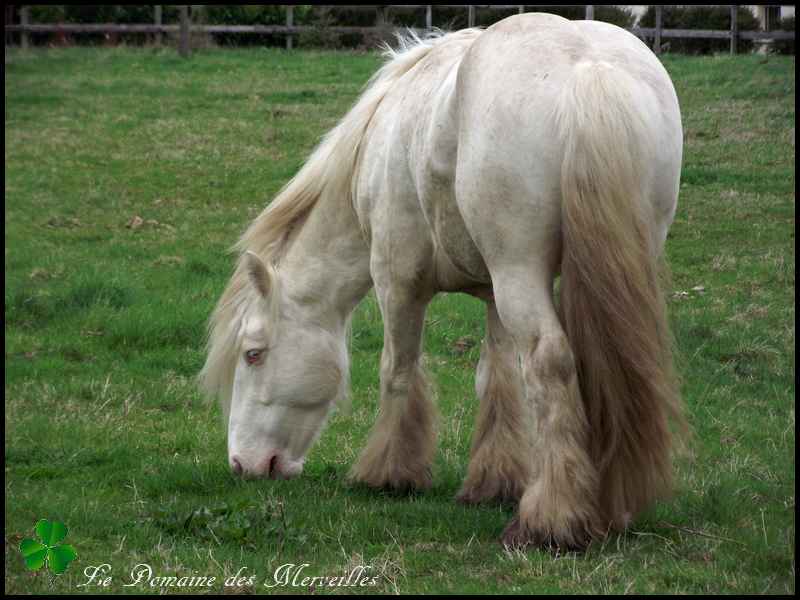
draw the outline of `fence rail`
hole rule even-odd
[[[137,33],[154,35],[156,42],[161,43],[161,34],[177,34],[179,51],[184,56],[188,56],[190,47],[190,34],[195,33],[218,34],[271,34],[286,35],[286,49],[293,49],[294,36],[305,33],[320,30],[318,26],[293,24],[293,6],[286,5],[286,25],[200,25],[191,23],[188,14],[188,5],[180,5],[180,23],[175,25],[163,25],[161,5],[155,5],[153,24],[34,24],[29,22],[29,7],[21,7],[21,24],[5,25],[6,39],[10,33],[21,33],[21,47],[28,48],[30,33],[87,33],[114,34]],[[766,42],[780,40],[795,40],[795,31],[739,31],[736,17],[739,5],[730,5],[731,15],[731,29],[725,30],[663,29],[662,24],[662,6],[656,6],[656,27],[650,28],[632,27],[626,29],[642,39],[652,39],[654,53],[661,54],[663,38],[687,38],[730,39],[730,53],[736,54],[739,40],[756,40]],[[426,28],[402,28],[422,33],[432,29],[432,5],[331,5],[330,7],[376,12],[376,20],[374,26],[324,26],[325,31],[344,34],[361,33],[377,33],[386,34],[398,30],[387,20],[388,10],[426,10]],[[436,7],[463,8],[467,11],[468,26],[474,26],[476,9],[487,10],[507,10],[516,9],[519,13],[544,5],[435,5]],[[574,6],[584,6],[586,19],[594,19],[594,5],[569,5]]]

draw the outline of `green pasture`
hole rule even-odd
[[[795,65],[793,57],[664,57],[680,97],[686,140],[680,204],[667,249],[673,275],[668,304],[677,342],[687,412],[694,432],[691,455],[679,463],[676,495],[639,518],[634,526],[579,555],[505,551],[497,541],[513,507],[465,507],[453,502],[466,468],[476,402],[472,385],[484,326],[482,304],[460,294],[436,299],[427,316],[426,354],[438,390],[441,424],[434,487],[426,493],[400,496],[350,487],[345,479],[376,415],[382,324],[373,296],[361,303],[352,326],[352,409],[338,413],[310,455],[303,477],[289,482],[241,481],[229,472],[219,409],[203,401],[194,380],[203,362],[204,324],[232,269],[228,250],[243,229],[299,167],[320,136],[338,121],[382,60],[377,54],[269,50],[204,50],[183,61],[171,50],[120,48],[6,50],[5,79],[5,593],[309,592],[308,586],[265,588],[280,565],[308,563],[301,576],[342,577],[361,565],[376,585],[362,588],[329,587],[318,579],[312,592],[665,593],[793,593],[795,589]],[[78,556],[62,575],[27,570],[18,547],[40,518],[63,522]],[[141,563],[151,566],[154,577],[216,577],[211,588],[124,586]],[[110,564],[109,587],[86,586],[85,569]],[[240,571],[241,585],[224,587],[225,578]]]

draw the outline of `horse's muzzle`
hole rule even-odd
[[[302,473],[303,461],[291,461],[276,451],[270,453],[263,459],[249,466],[247,461],[242,457],[238,455],[231,456],[229,460],[230,468],[235,475],[248,478],[290,479]]]

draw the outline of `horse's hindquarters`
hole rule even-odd
[[[454,183],[456,205],[490,272],[511,262],[534,264],[554,274],[559,269],[561,237],[561,172],[565,151],[557,116],[578,69],[614,68],[633,82],[632,98],[647,127],[647,157],[640,160],[640,180],[644,193],[641,198],[653,216],[649,224],[654,239],[662,245],[675,211],[680,171],[682,140],[680,115],[674,89],[664,67],[638,39],[618,27],[602,23],[571,22],[552,15],[537,13],[507,19],[494,25],[476,40],[460,65],[456,93],[458,141],[456,175]],[[619,150],[613,139],[604,141],[603,151],[611,155]]]
[[[532,476],[520,503],[519,516],[503,536],[510,544],[545,543],[573,548],[613,527],[623,527],[669,484],[669,438],[665,416],[679,413],[670,378],[671,359],[664,343],[666,326],[657,285],[653,282],[654,258],[674,212],[680,164],[680,118],[670,80],[646,48],[624,31],[610,26],[588,29],[553,16],[534,16],[500,22],[477,40],[460,66],[457,91],[459,131],[455,191],[457,205],[491,275],[497,311],[518,352],[526,398],[536,413]],[[562,268],[562,320],[555,308],[552,280]]]

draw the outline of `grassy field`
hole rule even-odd
[[[126,587],[136,564],[147,563],[157,577],[215,576],[214,591],[239,570],[246,579],[226,593],[303,592],[307,587],[267,588],[278,565],[309,563],[302,575],[340,576],[363,564],[375,587],[328,589],[316,582],[314,591],[549,593],[766,593],[795,591],[795,428],[794,383],[795,337],[795,66],[793,57],[665,57],[681,101],[686,141],[681,199],[667,246],[673,274],[669,305],[677,339],[687,412],[694,430],[693,456],[680,462],[677,495],[640,518],[632,529],[581,555],[507,552],[496,541],[513,510],[508,507],[465,508],[452,501],[466,469],[474,413],[473,375],[483,330],[483,308],[467,296],[440,297],[428,312],[426,349],[442,416],[434,489],[422,495],[397,496],[350,488],[344,477],[364,441],[376,410],[382,327],[374,297],[362,303],[353,322],[352,409],[336,416],[310,456],[303,477],[289,482],[241,481],[230,475],[219,409],[202,401],[193,379],[202,365],[205,320],[231,272],[232,258],[226,251],[246,225],[299,166],[318,139],[345,111],[380,62],[378,55],[253,49],[209,51],[184,62],[168,50],[76,48],[7,53],[5,79],[5,593],[159,592],[147,583]],[[41,518],[63,521],[79,557],[61,577],[26,570],[17,547]],[[84,586],[86,567],[110,564],[110,587]]]

